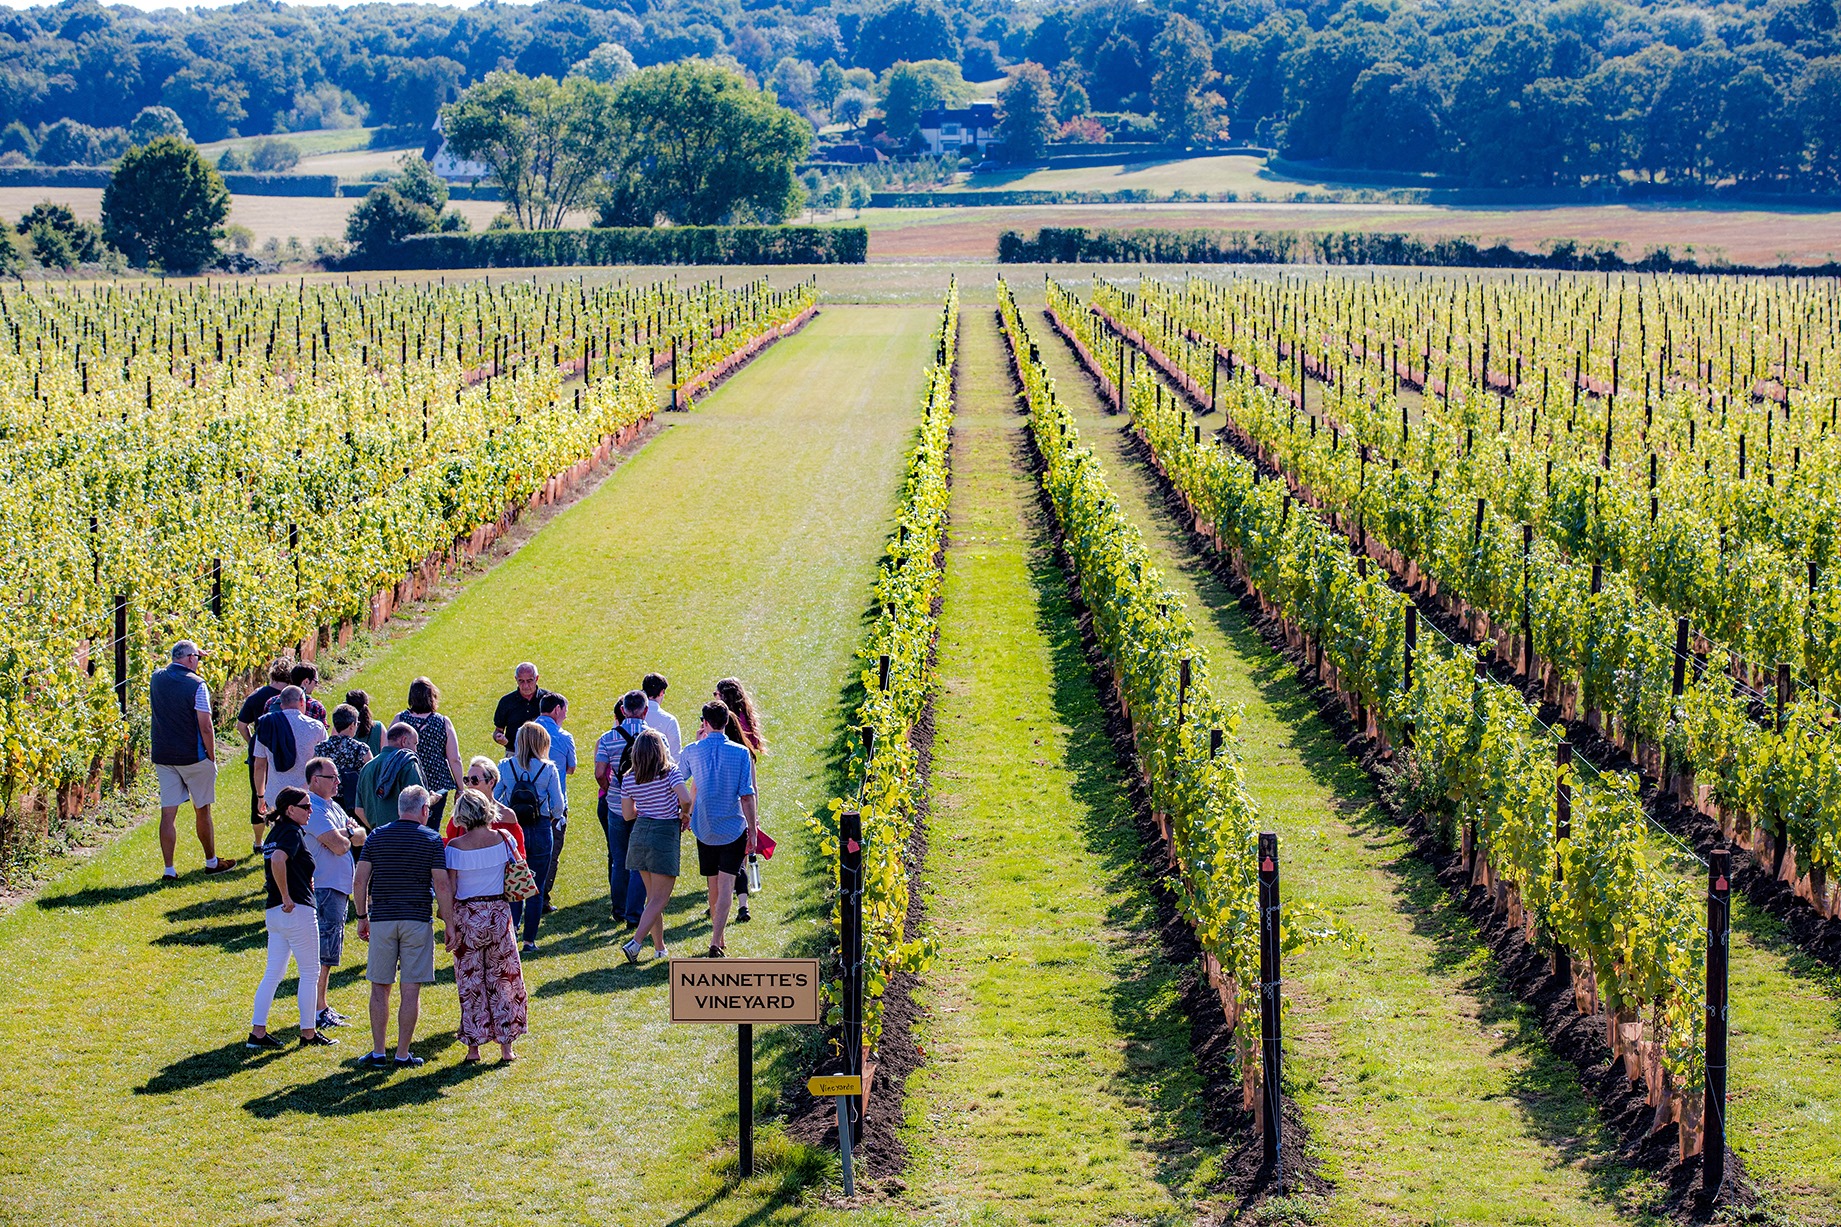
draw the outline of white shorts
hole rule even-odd
[[[217,767],[215,763],[207,759],[194,764],[183,766],[155,764],[159,784],[161,808],[176,808],[189,799],[196,808],[214,804]]]

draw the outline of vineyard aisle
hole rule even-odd
[[[204,879],[189,845],[182,884],[160,889],[154,827],[144,826],[0,921],[0,1041],[13,1056],[0,1071],[0,1220],[11,1222],[373,1222],[384,1205],[423,1221],[782,1223],[802,1217],[770,1175],[726,1194],[720,1169],[735,1147],[735,1030],[668,1025],[662,967],[623,965],[607,915],[604,842],[594,818],[594,783],[586,767],[571,783],[573,811],[557,903],[528,966],[531,1028],[516,1066],[461,1065],[451,974],[426,992],[417,1049],[430,1063],[415,1073],[363,1073],[352,1064],[369,1046],[361,1021],[331,1050],[246,1053],[242,1042],[262,961],[260,871],[245,865],[227,879]],[[413,633],[388,646],[354,679],[387,717],[419,673],[437,678],[466,755],[491,751],[491,709],[523,658],[571,700],[571,727],[585,763],[618,695],[655,668],[674,682],[665,702],[692,733],[714,678],[733,673],[747,680],[764,708],[769,751],[762,768],[762,821],[781,841],[752,924],[730,929],[731,952],[767,956],[810,941],[815,874],[801,820],[827,787],[824,758],[910,438],[936,310],[836,307],[763,355],[694,412],[680,417],[599,488]],[[668,923],[679,954],[708,943],[692,851]],[[227,767],[220,797],[220,848],[247,854],[241,769]],[[335,1007],[362,1021],[364,946],[351,936],[330,994]],[[794,1069],[785,1031],[760,1036],[762,1098]],[[275,1031],[291,1043],[292,980],[276,1003]]]
[[[1182,1218],[1213,1143],[1200,1128],[1200,1090],[1171,966],[1161,958],[1141,847],[1117,762],[1024,452],[1025,438],[993,313],[979,306],[963,315],[953,462],[952,523],[939,651],[926,907],[944,947],[918,993],[927,1013],[918,1035],[928,1061],[909,1082],[908,1138],[917,1159],[909,1178],[914,1198],[949,1222],[991,1205],[1000,1221],[1091,1223]]]
[[[1292,1092],[1305,1110],[1326,1175],[1338,1185],[1327,1222],[1598,1223],[1639,1220],[1649,1183],[1618,1163],[1571,1066],[1549,1053],[1535,1021],[1496,980],[1475,930],[1377,803],[1366,777],[1315,712],[1290,666],[1267,647],[1222,582],[1208,568],[1153,484],[1155,472],[1130,449],[1125,417],[1109,415],[1071,349],[1033,312],[1029,321],[1063,402],[1076,413],[1083,440],[1093,447],[1123,510],[1136,522],[1165,577],[1188,601],[1219,698],[1244,704],[1243,737],[1247,782],[1267,829],[1278,830],[1288,895],[1307,894],[1371,940],[1372,952],[1353,955],[1328,947],[1297,956],[1286,972],[1291,1001],[1287,1030]]]

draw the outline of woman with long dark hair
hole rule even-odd
[[[428,677],[417,677],[410,685],[407,697],[408,705],[396,720],[415,729],[418,739],[416,754],[424,786],[432,793],[454,790],[465,773],[459,750],[456,731],[451,721],[437,712],[440,691]]]
[[[384,727],[373,720],[368,692],[359,688],[347,691],[344,702],[357,712],[358,720],[355,736],[369,747],[372,758],[380,755],[383,749]]]
[[[728,677],[717,681],[714,693],[729,709],[731,716],[724,732],[730,741],[743,745],[757,763],[765,748],[764,740],[761,735],[758,710],[752,697],[738,678]],[[735,923],[745,923],[751,920],[748,895],[748,878],[745,872],[736,877],[735,887],[737,908]]]

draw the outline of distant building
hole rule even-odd
[[[439,114],[434,123],[430,144],[436,146],[434,154],[428,159],[434,174],[448,183],[475,183],[490,175],[490,170],[484,163],[460,159],[449,151]]]
[[[814,152],[813,160],[816,164],[845,166],[878,164],[887,160],[882,151],[871,146],[861,144],[845,143],[819,149]]]
[[[996,102],[980,101],[961,108],[932,108],[922,113],[919,122],[920,138],[923,147],[928,154],[935,156],[950,152],[964,154],[972,152],[981,155],[996,140]]]

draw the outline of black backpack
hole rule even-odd
[[[616,770],[614,784],[617,788],[628,772],[632,749],[637,740],[637,736],[628,732],[622,727],[616,725],[614,731],[624,739],[624,744]]]
[[[507,763],[514,783],[507,802],[522,825],[528,826],[538,821],[541,801],[533,780],[519,775],[513,759]],[[543,770],[540,765],[538,775]]]

